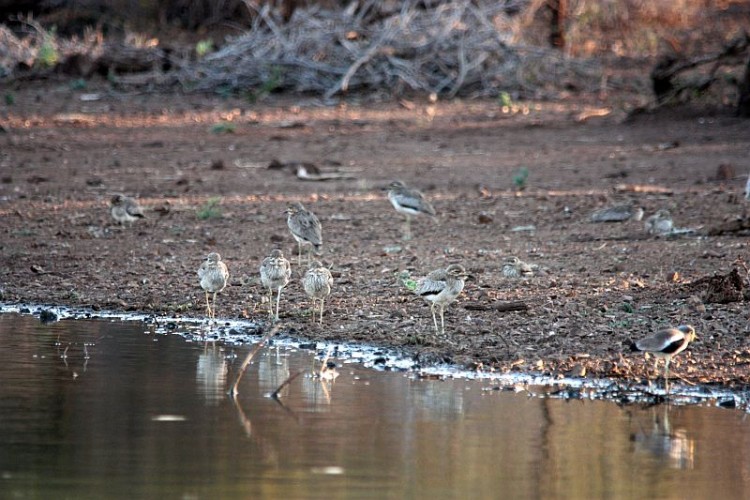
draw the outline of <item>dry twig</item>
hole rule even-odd
[[[228,393],[233,399],[238,394],[238,390],[237,390],[239,383],[247,368],[250,362],[257,353],[266,343],[273,336],[280,330],[282,324],[275,324],[259,342],[255,344],[246,357],[241,366],[234,383]]]

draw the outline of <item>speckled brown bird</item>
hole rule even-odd
[[[505,259],[501,271],[502,275],[507,278],[512,278],[527,277],[533,275],[533,267],[527,263],[514,256],[512,256]]]
[[[294,238],[298,243],[298,265],[301,265],[302,245],[308,245],[313,246],[317,252],[322,244],[322,227],[320,221],[314,213],[308,210],[299,202],[293,202],[288,205],[285,211],[287,215],[287,224]],[[308,252],[308,263],[310,260],[310,255]]]
[[[212,252],[207,255],[205,260],[198,269],[197,273],[200,281],[200,285],[205,292],[206,302],[206,308],[209,318],[215,318],[215,302],[217,293],[221,291],[226,287],[229,276],[228,270],[226,265],[221,259],[220,253]],[[209,293],[213,294],[212,305],[209,301]]]
[[[291,269],[289,261],[285,258],[280,250],[274,249],[269,256],[262,261],[260,268],[261,281],[263,286],[268,289],[269,297],[269,313],[270,317],[277,321],[279,318],[279,309],[280,297],[282,289],[289,283],[291,275]],[[275,316],[273,306],[273,291],[277,292]]]
[[[452,264],[444,269],[439,269],[431,272],[425,277],[418,281],[415,293],[430,303],[430,307],[436,333],[440,333],[445,334],[444,317],[444,309],[458,298],[464,287],[464,282],[468,275],[462,265]],[[438,326],[435,308],[438,308],[440,317],[440,329]]]
[[[110,201],[110,213],[112,217],[117,223],[121,225],[125,224],[130,225],[136,220],[146,217],[143,213],[142,209],[135,199],[121,194],[115,194]]]
[[[302,280],[303,287],[306,293],[312,299],[312,317],[315,322],[316,302],[320,300],[320,323],[322,323],[324,308],[324,301],[330,294],[333,283],[333,279],[329,270],[318,261],[314,261],[306,272]]]
[[[404,214],[406,218],[403,239],[408,240],[412,238],[410,224],[411,216],[423,214],[433,217],[436,215],[436,211],[421,191],[408,187],[401,181],[393,181],[389,186],[387,196],[393,207],[400,213]]]
[[[669,235],[673,230],[673,221],[670,212],[667,210],[663,209],[657,211],[655,214],[648,217],[645,222],[646,229],[649,234],[658,235]]]

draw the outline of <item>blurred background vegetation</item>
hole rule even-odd
[[[719,101],[736,100],[747,80],[748,53],[746,28],[750,26],[750,0],[400,0],[57,0],[0,0],[0,80],[54,73],[87,78],[97,74],[123,85],[178,86],[187,91],[255,92],[294,91],[332,95],[348,91],[387,88],[397,93],[411,91],[452,95],[485,96],[510,92],[512,96],[546,97],[555,92],[627,88],[641,92],[653,92],[655,67],[661,69],[668,98],[703,92],[722,84],[735,90],[719,90]],[[244,73],[232,77],[228,68],[239,65],[258,67],[257,74]],[[687,70],[699,70],[689,78],[688,92],[677,92],[686,85],[672,81]],[[122,77],[150,71],[150,78]]]

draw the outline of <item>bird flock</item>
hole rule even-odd
[[[322,324],[325,300],[331,293],[334,283],[331,271],[318,260],[312,260],[312,253],[319,254],[323,243],[322,226],[318,217],[299,202],[291,202],[285,210],[288,229],[298,245],[298,266],[302,266],[303,247],[307,249],[306,256],[307,269],[302,276],[301,285],[311,302],[311,319]],[[459,298],[470,275],[461,264],[450,264],[446,268],[433,270],[416,282],[414,293],[429,303],[435,333],[445,336],[445,309]],[[655,357],[654,371],[660,358],[665,362],[664,376],[665,388],[668,393],[669,364],[672,358],[687,348],[697,337],[695,330],[691,325],[681,325],[676,328],[663,329],[631,344],[631,350],[644,352]],[[262,262],[259,269],[261,285],[268,291],[268,316],[273,321],[278,321],[282,290],[290,283],[292,274],[291,265],[280,249],[273,249]],[[387,197],[396,211],[404,215],[403,240],[411,240],[411,217],[416,216],[437,217],[433,206],[419,190],[409,187],[400,181],[394,181],[388,185]],[[197,270],[200,286],[205,291],[206,315],[211,319],[216,319],[215,296],[227,286],[230,272],[218,252],[210,252]],[[110,214],[118,224],[129,226],[144,215],[142,209],[134,199],[118,193],[110,201]],[[618,222],[628,220],[641,220],[643,209],[627,206],[618,206],[599,210],[592,215],[592,222]],[[502,264],[501,274],[508,279],[531,276],[536,268],[515,257],[507,257]],[[674,229],[669,211],[661,210],[644,221],[648,234],[665,235]],[[750,200],[750,177],[744,195]],[[276,293],[275,309],[273,297]]]

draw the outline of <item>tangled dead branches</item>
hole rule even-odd
[[[595,64],[566,58],[554,50],[511,45],[510,35],[499,29],[496,21],[506,15],[504,2],[476,1],[429,2],[410,0],[403,2],[401,9],[386,16],[369,16],[378,2],[371,0],[338,10],[324,10],[315,6],[298,10],[289,22],[284,24],[275,18],[268,4],[257,10],[252,29],[201,61],[182,68],[177,77],[185,90],[202,91],[232,90],[252,92],[257,90],[278,91],[282,90],[318,94],[327,98],[350,91],[386,89],[395,94],[408,90],[447,95],[494,96],[503,91],[516,91],[538,96],[546,90],[573,83],[583,89],[595,89],[599,83],[599,68]]]

